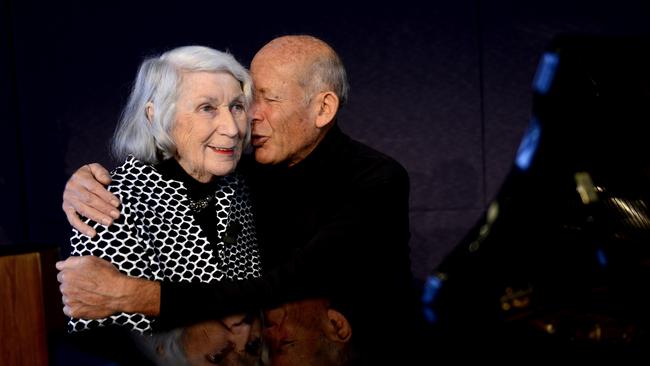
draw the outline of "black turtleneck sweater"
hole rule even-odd
[[[393,159],[346,136],[335,125],[312,153],[295,166],[265,166],[249,161],[242,161],[239,168],[248,176],[252,194],[264,270],[260,278],[242,281],[225,281],[208,285],[202,284],[163,283],[161,293],[161,321],[171,326],[253,307],[269,308],[284,302],[307,297],[329,297],[333,305],[349,318],[357,338],[369,337],[374,332],[392,329],[387,324],[402,323],[404,329],[414,311],[408,240],[410,235],[408,213],[409,180],[406,170]],[[383,319],[390,314],[401,319],[397,321]]]

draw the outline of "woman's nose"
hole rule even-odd
[[[220,117],[220,119],[218,122],[217,131],[221,134],[230,137],[236,137],[239,133],[239,128],[236,122],[235,116],[233,116],[232,112],[228,111],[227,113],[223,113]]]

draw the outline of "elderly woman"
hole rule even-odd
[[[179,282],[208,282],[259,277],[261,269],[254,225],[247,189],[242,178],[235,170],[250,134],[246,112],[251,96],[251,80],[246,70],[231,55],[205,47],[191,46],[174,49],[158,57],[147,59],[140,67],[135,84],[112,142],[114,155],[125,162],[113,171],[110,189],[122,202],[120,219],[108,228],[89,222],[99,234],[91,239],[74,230],[71,240],[74,255],[93,255],[109,260],[121,271],[131,276]],[[151,331],[155,320],[144,315],[123,313],[97,320],[70,319],[71,330],[81,330],[104,325],[120,325],[142,333]]]

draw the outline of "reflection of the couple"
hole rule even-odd
[[[287,36],[274,40],[257,53],[251,65],[259,94],[253,97],[250,77],[231,55],[204,47],[181,47],[143,62],[113,144],[124,164],[112,173],[110,216],[114,218],[79,221],[72,204],[64,203],[71,222],[90,235],[98,233],[91,239],[76,230],[72,239],[73,257],[57,264],[66,315],[73,317],[70,324],[76,332],[102,325],[121,326],[143,332],[151,331],[157,315],[168,325],[223,311],[256,308],[294,296],[331,296],[355,316],[372,319],[377,310],[368,312],[375,290],[391,293],[395,299],[403,299],[411,277],[408,256],[408,176],[401,164],[345,136],[336,125],[336,113],[347,97],[347,76],[338,56],[326,43],[309,36]],[[352,334],[347,319],[320,299],[287,304],[267,314],[270,320],[266,329],[270,363],[307,365],[343,359]],[[206,325],[194,326],[152,338],[156,357],[168,358],[178,353],[186,364],[192,359],[213,363],[247,351],[245,346],[228,339],[234,331],[222,321],[207,324],[228,330],[224,336]],[[252,129],[256,163],[235,170]],[[368,243],[373,243],[373,262],[380,268],[397,269],[378,277],[360,263],[366,263]],[[98,272],[81,270],[87,267],[103,268],[108,275],[98,277],[107,294],[85,279]],[[259,236],[266,242],[263,273],[255,226],[258,219],[263,225]],[[120,300],[109,306],[86,306],[109,293]],[[286,236],[286,222],[299,229]],[[396,301],[372,309],[399,307]],[[244,175],[249,177],[252,193],[248,192]],[[378,235],[375,226],[390,228]],[[309,156],[309,161],[287,171]],[[341,271],[330,272],[333,262]],[[112,223],[108,229],[97,222]],[[208,352],[197,346],[205,342]],[[210,285],[192,287],[195,282]]]
[[[273,366],[325,365],[347,365],[351,363],[350,341],[352,333],[351,327],[345,316],[329,306],[329,301],[322,299],[307,299],[288,303],[265,312],[265,318],[264,339],[268,346],[269,364]]]
[[[156,333],[151,336],[137,336],[136,341],[142,350],[155,364],[160,366],[183,365],[199,366],[204,365],[235,365],[248,366],[261,365],[262,337],[260,317],[249,314],[237,314],[218,320],[207,321],[166,332]]]
[[[218,320],[206,321],[168,332],[139,337],[137,341],[148,357],[160,366],[175,365],[243,365],[297,366],[302,365],[348,365],[351,361],[350,348],[351,328],[347,319],[337,310],[330,308],[328,300],[323,299],[307,299],[287,303],[264,312],[264,325],[262,330],[262,321],[256,316],[241,314],[231,316]]]

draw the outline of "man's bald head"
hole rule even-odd
[[[304,63],[312,62],[316,57],[336,57],[334,50],[326,43],[312,36],[304,35],[289,35],[279,37],[272,40],[260,49],[256,57],[260,55],[271,54],[283,62]]]
[[[292,74],[300,85],[305,91],[308,98],[319,92],[327,90],[332,91],[338,96],[340,105],[344,104],[347,99],[349,88],[346,71],[337,53],[325,42],[312,36],[304,35],[289,35],[275,38],[260,49],[253,59],[251,69],[255,67],[256,62],[271,63],[291,68]]]
[[[255,149],[255,160],[262,164],[284,164],[292,166],[300,162],[313,151],[335,123],[337,114],[341,105],[347,97],[348,87],[345,70],[338,56],[332,48],[324,42],[311,36],[300,35],[279,37],[268,43],[256,54],[251,63],[251,73],[255,89],[255,99],[250,109],[252,132],[252,144]]]

